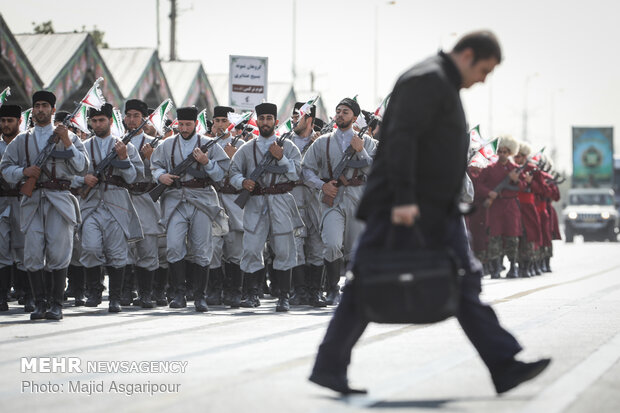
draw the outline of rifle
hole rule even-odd
[[[45,164],[54,151],[55,146],[58,142],[59,136],[54,132],[49,138],[44,148],[39,153],[35,159],[33,166],[36,166],[42,169],[45,173],[49,175],[44,168]],[[20,193],[29,197],[31,197],[32,193],[35,188],[38,177],[29,177],[20,189]],[[72,113],[64,119],[63,124],[68,128],[71,124],[71,119],[77,114],[81,107],[81,103],[78,103]]]
[[[179,164],[175,167],[168,173],[179,176],[185,172],[196,160],[192,153],[187,157]],[[169,186],[161,183],[158,183],[149,193],[153,201],[156,202],[163,193]],[[227,131],[225,131],[212,140],[201,146],[200,149],[204,154],[214,145],[226,135]]]
[[[333,171],[333,176],[336,181],[338,181],[337,186],[341,184],[347,185],[348,182],[344,175],[344,173],[347,167],[349,162],[357,152],[350,144],[345,151],[339,163],[338,163]],[[324,193],[323,194],[322,201],[329,206],[333,206],[333,204],[335,197],[333,198]],[[362,138],[365,133],[368,129],[368,125],[367,125],[361,129],[358,134],[358,137]],[[327,153],[326,156],[330,156]]]
[[[320,130],[319,134],[322,135],[331,132],[333,129],[335,124],[335,120],[336,119],[332,118],[329,123],[325,124],[323,128]]]
[[[519,189],[518,185],[511,184],[510,177],[508,174],[493,190],[495,192],[500,195],[502,190],[506,189],[516,191],[520,190]],[[488,197],[483,203],[484,208],[489,208],[492,204],[494,200]],[[524,164],[516,168],[515,171],[519,173],[527,166],[528,162],[526,161]]]
[[[259,165],[258,164],[247,179],[249,179],[255,182],[265,173],[267,168],[276,158],[268,151],[262,160]],[[242,188],[241,192],[234,201],[239,207],[243,209],[245,205],[251,196],[251,192],[244,188]],[[285,141],[292,133],[292,131],[286,133],[276,140],[276,144],[283,146]],[[296,127],[299,121],[294,124],[292,130]]]

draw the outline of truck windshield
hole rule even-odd
[[[571,194],[569,198],[570,205],[613,205],[614,203],[613,197],[608,194]]]

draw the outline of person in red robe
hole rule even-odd
[[[484,274],[487,274],[487,267],[488,261],[486,252],[487,252],[488,241],[487,226],[486,220],[487,216],[487,211],[483,204],[485,197],[480,191],[480,186],[478,182],[480,174],[483,169],[480,166],[468,166],[467,172],[471,180],[474,187],[474,193],[473,212],[465,217],[468,230],[470,234],[472,251],[478,260],[483,264],[484,270]]]

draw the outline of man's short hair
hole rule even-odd
[[[474,56],[473,64],[480,60],[485,60],[491,58],[496,58],[499,64],[502,60],[502,54],[499,42],[496,37],[491,31],[485,30],[480,30],[469,33],[460,38],[452,50],[453,53],[458,53],[463,51],[468,48],[472,49]]]

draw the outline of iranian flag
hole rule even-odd
[[[0,95],[0,107],[1,107],[10,95],[10,87],[6,87],[2,93]]]
[[[482,153],[476,152],[469,162],[469,166],[479,167],[480,168],[484,168],[488,166],[489,162],[490,161],[481,154]]]
[[[206,134],[208,130],[206,109],[203,109],[198,115],[198,125],[196,129],[196,133],[199,134]]]
[[[544,147],[534,155],[531,158],[532,161],[537,162],[537,163],[541,161],[543,153],[545,149],[545,147]]]
[[[302,105],[302,106],[299,110],[299,112],[300,118],[310,113],[311,111],[311,107],[316,104],[320,97],[318,94],[317,96],[311,99]]]
[[[88,107],[91,107],[97,110],[100,110],[102,105],[106,103],[105,99],[99,87],[100,83],[104,81],[103,77],[99,77],[94,83],[93,85],[85,96],[81,101],[82,104]]]
[[[88,134],[91,133],[87,126],[87,117],[88,105],[82,104],[79,109],[71,119],[70,124],[75,127]]]
[[[254,113],[253,111],[251,112],[247,112],[242,114],[238,114],[233,112],[229,112],[227,115],[228,121],[229,119],[230,124],[227,129],[227,132],[230,132],[233,128],[234,130],[235,126],[247,121],[249,121],[252,117]]]
[[[276,133],[277,137],[290,132],[293,130],[293,122],[291,118],[289,118],[279,126],[278,126]]]
[[[111,135],[114,136],[121,137],[125,135],[125,129],[122,120],[121,111],[114,107],[113,112],[113,123],[111,129]]]
[[[360,114],[357,118],[355,122],[354,121],[354,126],[357,126],[361,131],[361,129],[366,127],[367,125],[367,123],[363,114]]]
[[[26,131],[30,122],[32,111],[32,107],[21,113],[19,131],[22,132]]]
[[[388,94],[383,100],[377,109],[375,110],[374,114],[376,117],[383,118],[386,109],[390,98],[392,94]]]
[[[152,114],[148,116],[148,120],[155,128],[159,136],[163,136],[165,132],[164,130],[165,126],[165,122],[167,113],[169,112],[173,105],[171,99],[166,99],[156,108]]]

